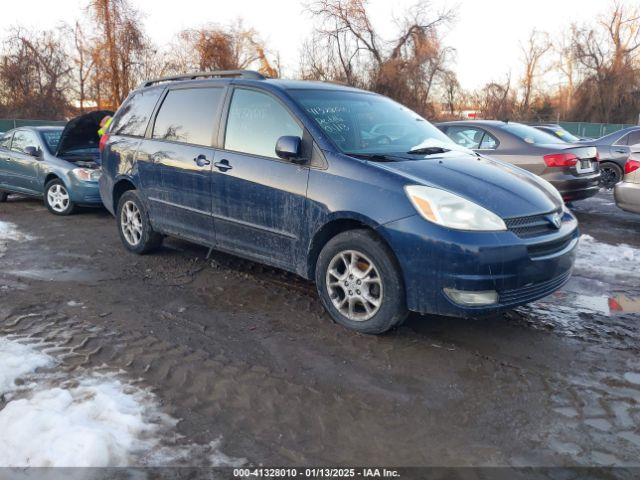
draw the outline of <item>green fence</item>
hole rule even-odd
[[[577,136],[584,137],[598,138],[608,134],[635,125],[629,124],[612,124],[596,123],[574,122],[559,122],[560,126]]]
[[[35,120],[31,119],[0,119],[0,131],[4,132],[21,126],[63,126],[68,122],[64,121]]]

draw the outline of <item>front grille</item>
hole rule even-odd
[[[528,285],[515,289],[499,291],[499,303],[503,306],[514,306],[530,302],[546,296],[557,290],[568,281],[572,271],[568,271],[563,274],[550,280],[543,282]]]
[[[530,216],[509,218],[504,220],[507,228],[521,238],[529,238],[559,231],[549,220],[548,217],[556,211],[550,213]],[[562,211],[556,212],[562,214]]]

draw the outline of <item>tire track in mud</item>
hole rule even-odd
[[[436,419],[424,415],[424,407],[443,411],[441,405],[415,395],[415,391],[402,393],[381,389],[375,392],[375,398],[357,388],[335,391],[329,398],[319,384],[292,381],[285,372],[278,372],[266,366],[247,363],[222,355],[213,357],[206,352],[169,343],[145,332],[135,330],[110,332],[98,326],[87,328],[87,320],[77,315],[66,315],[48,304],[12,312],[0,329],[0,334],[46,343],[57,349],[67,368],[74,370],[104,365],[111,369],[122,369],[145,385],[150,385],[165,405],[169,414],[178,418],[188,411],[188,419],[177,431],[189,432],[189,441],[210,442],[211,425],[226,438],[233,431],[231,442],[223,448],[229,455],[250,457],[248,450],[258,457],[290,463],[329,462],[347,463],[370,457],[372,451],[389,462],[416,462],[420,455],[425,459],[437,454],[441,458],[451,457],[456,445],[440,445],[440,451],[418,452],[410,446],[424,443],[426,430],[433,432]],[[500,386],[501,396],[515,400],[531,385],[514,384],[511,373],[491,372],[476,363],[469,375]],[[479,442],[469,448],[480,458],[492,457],[499,462],[506,462],[503,452]],[[504,425],[503,414],[498,410],[486,415],[494,426],[489,435],[499,435]],[[472,415],[456,426],[448,425],[449,434],[464,436],[464,431],[474,420]],[[387,419],[398,418],[400,412],[415,416],[412,424],[415,428],[407,430],[405,423],[395,424]],[[454,388],[449,395],[456,401],[473,401]],[[351,442],[352,438],[368,438],[367,442],[359,448]],[[408,384],[415,388],[425,388],[408,377]],[[529,421],[523,417],[509,420],[524,425]],[[404,440],[398,445],[398,437]]]

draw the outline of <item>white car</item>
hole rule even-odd
[[[635,213],[640,213],[640,147],[637,151],[631,154],[625,165],[623,180],[614,186],[614,194],[616,203],[618,207],[624,210]]]

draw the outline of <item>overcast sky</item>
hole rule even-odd
[[[456,1],[432,0],[434,11],[446,5],[458,5],[458,18],[446,36],[446,43],[457,50],[456,62],[452,67],[457,72],[463,87],[470,89],[479,87],[492,80],[503,80],[510,70],[515,80],[520,74],[521,43],[525,42],[531,30],[535,28],[557,34],[569,29],[571,22],[589,22],[611,5],[610,0],[460,0]],[[180,30],[210,22],[227,23],[241,16],[247,25],[257,29],[272,50],[279,50],[286,74],[292,75],[297,71],[300,46],[312,29],[312,21],[303,11],[304,2],[300,0],[132,0],[133,4],[144,13],[146,30],[156,43],[164,44]],[[52,27],[62,21],[71,22],[81,15],[87,0],[10,0],[3,4],[0,22],[3,33],[9,27],[19,24],[39,29]],[[393,18],[399,16],[405,8],[415,3],[415,0],[371,0],[371,19],[382,33],[393,38],[394,28]]]

